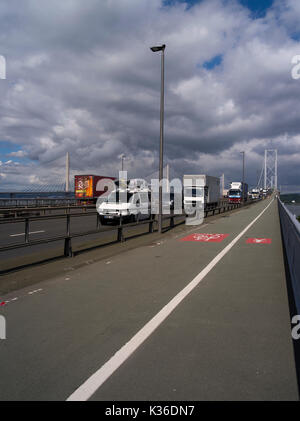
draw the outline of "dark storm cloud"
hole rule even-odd
[[[248,10],[235,1],[206,0],[188,9],[181,2],[167,7],[159,0],[91,0],[84,2],[78,0],[54,1],[34,0],[2,0],[0,7],[0,53],[6,56],[8,64],[8,79],[0,84],[1,99],[0,114],[1,139],[22,146],[19,155],[26,154],[29,164],[15,165],[13,170],[2,163],[0,169],[2,184],[22,181],[30,183],[63,177],[64,155],[68,150],[71,155],[71,165],[74,172],[91,172],[116,175],[120,153],[126,153],[131,176],[145,176],[157,170],[159,131],[160,56],[149,51],[149,46],[163,42],[167,43],[166,57],[165,156],[176,174],[193,171],[219,175],[224,172],[228,180],[240,176],[240,150],[246,150],[248,182],[254,183],[262,164],[264,148],[273,144],[278,147],[281,176],[285,184],[296,181],[298,168],[295,151],[298,147],[300,82],[291,78],[291,58],[300,52],[299,42],[295,40],[296,22],[300,17],[300,8],[295,0],[277,1],[261,19],[251,19]],[[211,69],[205,68],[204,64],[219,56],[223,58]],[[291,156],[291,168],[286,164]]]

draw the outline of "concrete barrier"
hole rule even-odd
[[[300,223],[297,219],[295,215],[292,214],[280,200],[278,200],[278,206],[283,240],[285,248],[294,295],[295,302],[297,309],[299,315],[300,313]]]

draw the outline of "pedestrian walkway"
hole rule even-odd
[[[279,220],[276,200],[269,199],[229,215],[225,215],[197,227],[186,227],[181,233],[147,246],[141,247],[79,269],[52,280],[39,292],[27,296],[1,310],[8,320],[8,340],[0,344],[1,373],[0,384],[0,399],[24,399],[161,400],[298,400],[298,393]]]

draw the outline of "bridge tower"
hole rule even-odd
[[[265,151],[264,168],[264,189],[273,189],[277,190],[277,149],[266,149]]]

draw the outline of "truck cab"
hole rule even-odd
[[[247,201],[248,197],[248,186],[246,183],[238,182],[231,182],[231,187],[228,193],[228,202],[231,203],[239,203]]]
[[[228,195],[229,203],[240,203],[241,201],[242,195],[242,191],[239,189],[230,189]]]
[[[252,189],[251,194],[251,198],[252,200],[256,200],[260,198],[260,194],[259,189]]]

